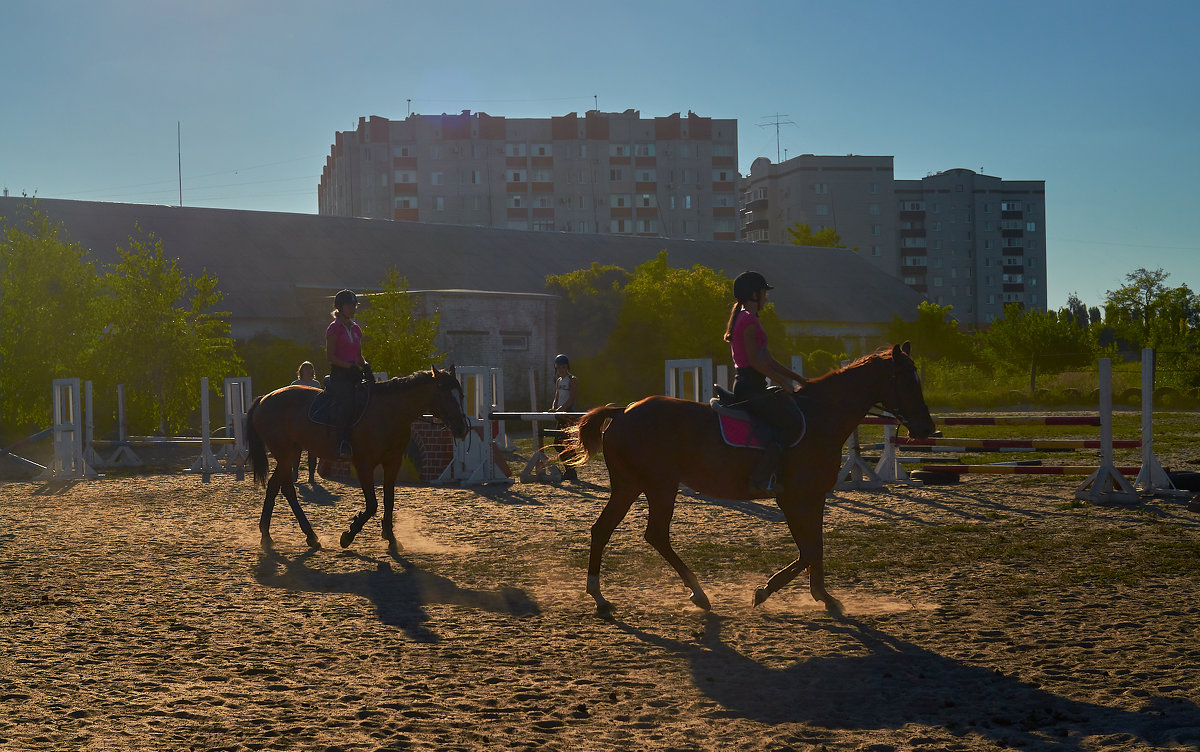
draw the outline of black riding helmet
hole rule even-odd
[[[355,294],[352,290],[344,289],[337,293],[334,300],[335,308],[340,309],[347,305],[357,305],[357,299]]]
[[[745,271],[737,276],[733,283],[733,294],[740,303],[750,299],[753,295],[761,290],[770,290],[774,289],[766,280],[762,274],[756,271]]]
[[[569,357],[565,354],[560,354],[555,357],[554,363],[555,366],[569,366]]]

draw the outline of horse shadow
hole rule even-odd
[[[893,637],[846,616],[829,628],[868,649],[868,655],[813,657],[781,669],[765,666],[727,644],[721,637],[722,617],[708,613],[698,644],[655,635],[616,620],[618,628],[637,639],[676,654],[688,661],[696,688],[723,707],[718,715],[767,723],[807,723],[830,731],[899,729],[910,723],[943,728],[956,736],[979,735],[1003,747],[1069,751],[1095,748],[1098,736],[1124,747],[1134,739],[1153,747],[1178,745],[1189,749],[1200,745],[1200,706],[1181,698],[1155,697],[1135,712],[1062,697],[990,668],[969,665]]]
[[[308,504],[313,504],[319,506],[334,506],[340,497],[340,494],[336,494],[319,484],[319,482],[315,482],[311,484],[297,484],[296,487],[299,500]]]
[[[347,593],[362,596],[373,604],[381,623],[403,630],[414,642],[431,643],[440,641],[440,637],[427,626],[430,618],[424,607],[430,604],[447,604],[511,615],[518,618],[540,614],[540,608],[523,590],[505,585],[494,591],[475,590],[459,587],[450,579],[422,569],[398,554],[389,555],[402,569],[394,569],[391,562],[350,553],[344,555],[358,558],[372,567],[349,573],[327,572],[309,567],[306,563],[317,551],[309,551],[290,559],[272,548],[261,553],[255,572],[255,579],[261,585],[299,592],[326,593]]]

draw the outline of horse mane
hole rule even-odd
[[[377,394],[384,395],[405,391],[413,387],[426,384],[435,380],[432,371],[422,370],[403,377],[394,377],[386,381],[374,384],[372,388]]]
[[[892,346],[885,345],[872,352],[861,356],[845,365],[836,368],[821,376],[809,379],[809,383],[819,381],[831,376],[842,373],[855,368],[877,358],[890,357]]]

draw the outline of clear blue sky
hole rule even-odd
[[[1169,271],[1168,284],[1200,291],[1200,242],[1193,227],[1200,198],[1200,1],[1047,0],[890,2],[864,0],[520,2],[384,2],[267,0],[6,2],[0,14],[0,43],[6,71],[0,82],[0,185],[14,195],[141,203],[178,203],[177,123],[181,124],[184,205],[315,214],[316,186],[336,130],[352,130],[361,115],[403,119],[409,110],[431,115],[468,109],[513,117],[547,117],[599,107],[606,111],[640,110],[644,118],[685,112],[739,120],[741,172],[758,156],[777,157],[775,127],[759,127],[781,114],[781,151],[800,153],[893,155],[898,179],[964,166],[999,178],[1046,180],[1049,305],[1058,308],[1072,292],[1096,306],[1138,266]]]

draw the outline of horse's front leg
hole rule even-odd
[[[376,514],[378,506],[374,485],[374,465],[368,465],[365,460],[355,461],[355,469],[364,495],[365,503],[365,509],[353,518],[348,528],[341,536],[340,543],[343,548],[347,548],[362,529],[366,522]]]
[[[395,485],[400,466],[399,462],[393,463],[389,461],[383,464],[384,489],[383,514],[381,528],[382,538],[388,542],[390,551],[395,552],[401,548],[395,536],[393,526],[393,511],[395,495]]]
[[[814,599],[825,604],[827,610],[836,614],[843,613],[843,604],[826,590],[824,580],[822,523],[823,519],[824,496],[800,497],[781,495],[779,503],[800,554],[797,559],[771,577],[766,584],[755,591],[754,604],[760,605],[770,595],[786,585],[807,567],[810,578],[810,593]]]
[[[685,584],[690,589],[689,598],[695,605],[705,610],[711,610],[710,601],[700,585],[694,573],[682,560],[672,548],[669,537],[670,526],[673,515],[677,485],[666,491],[647,492],[648,510],[648,521],[644,539],[651,544],[676,571]]]

